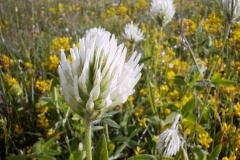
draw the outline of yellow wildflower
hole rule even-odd
[[[171,114],[171,110],[169,109],[165,109],[165,115],[166,117]]]
[[[133,102],[135,98],[131,95],[131,96],[128,97],[128,102],[132,102],[131,103]]]
[[[144,111],[143,108],[139,107],[136,107],[134,113],[133,111],[134,116],[138,117],[142,115],[143,111]]]
[[[127,7],[125,6],[121,3],[120,4],[117,9],[117,13],[120,14],[125,15],[127,11]]]
[[[42,128],[48,128],[49,126],[49,122],[47,118],[46,119],[45,115],[42,114],[38,114],[37,117],[37,127]]]
[[[231,126],[232,125],[228,125],[224,122],[222,125],[222,129],[223,133],[228,134],[230,132]]]
[[[237,104],[233,106],[234,112],[234,114],[238,116],[239,118],[240,116],[240,103],[238,101]]]
[[[25,64],[24,65],[26,69],[28,69],[32,67],[32,64],[29,62],[25,62]]]
[[[185,34],[188,34],[193,35],[196,29],[196,25],[194,21],[190,19],[185,19],[184,17],[183,22],[183,26],[185,30]]]
[[[218,17],[217,17],[215,12],[212,12],[203,23],[203,26],[207,33],[214,35],[216,35],[220,33],[223,33],[223,28],[224,30],[223,23],[223,19]]]
[[[22,133],[24,129],[20,127],[20,126],[16,124],[14,130],[14,134],[15,132],[17,136],[18,136]]]
[[[48,69],[53,72],[55,72],[57,69],[59,64],[59,60],[57,56],[55,55],[51,55],[49,58],[50,62],[49,67]]]
[[[207,133],[203,134],[199,134],[199,142],[201,145],[207,147],[205,148],[209,148],[210,147],[210,143],[212,143],[213,139],[211,138],[209,138],[209,134]]]
[[[168,85],[161,85],[160,89],[163,93],[167,93],[169,90],[169,89]]]
[[[47,137],[49,137],[56,132],[54,131],[56,130],[50,129],[49,129],[47,133]],[[55,138],[57,139],[55,140],[59,140],[61,138],[59,133],[57,133]]]
[[[1,63],[0,68],[7,69],[11,66],[13,65],[13,59],[12,59],[5,55],[4,55],[0,57],[2,58],[1,59],[2,65]]]
[[[187,129],[183,132],[187,135],[189,135],[191,132],[191,130],[189,129]]]
[[[138,118],[137,121],[138,121],[138,125],[141,127],[145,127],[146,125],[146,118],[141,118],[143,119]]]
[[[51,91],[50,90],[50,83],[48,81],[44,80],[37,80],[35,84],[35,86],[39,91],[43,93]]]
[[[145,150],[140,148],[138,145],[134,150],[135,155],[137,155],[145,152]]]
[[[59,52],[61,49],[65,49],[63,50],[68,51],[70,50],[69,39],[66,37],[57,37],[53,39],[52,42],[51,47],[50,45],[50,50],[53,51]]]
[[[172,91],[174,92],[170,92],[170,96],[173,101],[178,100],[179,99],[179,95],[180,95],[178,91],[176,90]]]
[[[147,95],[147,90],[145,89],[141,89],[140,92],[140,94]]]
[[[172,71],[168,71],[170,72],[167,72],[167,78],[170,79],[174,78],[176,74]]]

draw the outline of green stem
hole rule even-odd
[[[91,142],[92,126],[92,120],[87,119],[85,122],[85,143],[86,157],[87,159],[85,160],[92,160],[92,155],[91,146]]]

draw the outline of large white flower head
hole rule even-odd
[[[164,157],[168,157],[172,156],[176,154],[180,148],[182,144],[181,140],[178,134],[177,123],[178,125],[179,118],[181,118],[181,116],[182,115],[178,114],[175,119],[173,125],[172,123],[172,127],[170,129],[166,129],[165,131],[160,134],[157,143],[157,148],[160,154]]]
[[[138,42],[143,40],[144,38],[143,33],[138,27],[138,25],[134,25],[132,21],[131,22],[131,23],[126,24],[125,29],[124,27],[124,32],[123,34],[124,38],[132,42]]]
[[[151,5],[150,12],[151,16],[161,27],[164,26],[169,23],[172,19],[175,13],[175,8],[173,4],[173,0],[153,0]]]
[[[236,22],[238,18],[240,15],[240,0],[222,0],[223,6],[223,12],[225,17],[230,23],[235,22]]]
[[[140,55],[135,52],[126,63],[125,59],[127,51],[126,47],[122,44],[118,46],[114,35],[113,35],[101,28],[92,28],[86,32],[86,36],[79,40],[80,48],[79,48],[74,45],[70,50],[72,58],[72,63],[71,65],[67,59],[63,50],[61,52],[61,60],[58,69],[60,77],[60,84],[62,89],[62,93],[68,105],[77,113],[82,117],[94,120],[99,118],[107,111],[118,105],[126,102],[127,98],[134,92],[133,88],[139,80],[141,75],[140,71],[144,65],[142,63],[141,67],[138,63],[140,59]]]

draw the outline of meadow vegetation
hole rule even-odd
[[[133,50],[143,54],[139,63],[144,63],[141,79],[136,86],[134,94],[130,96],[125,104],[117,106],[94,123],[92,141],[94,147],[103,133],[106,137],[109,159],[168,159],[213,160],[217,158],[225,160],[235,160],[240,159],[240,130],[239,126],[240,114],[239,89],[240,73],[240,24],[235,21],[230,21],[223,12],[222,0],[173,0],[176,11],[172,20],[165,27],[160,27],[150,16],[151,0],[145,0],[40,0],[0,0],[0,152],[3,160],[7,156],[9,160],[20,159],[85,159],[83,140],[85,129],[82,119],[68,107],[61,93],[58,70],[61,48],[67,55],[67,59],[71,62],[70,48],[74,45],[79,46],[79,39],[85,35],[86,31],[94,27],[101,27],[115,35],[118,40],[118,44],[124,43],[128,50],[127,57],[131,57]],[[170,127],[177,114],[181,115],[178,126],[178,131],[181,136],[182,146],[176,155],[168,158],[161,157],[157,148],[158,135]],[[137,42],[126,40],[124,34],[124,27],[131,21],[141,29],[144,36],[144,40]]]

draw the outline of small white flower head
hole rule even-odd
[[[173,4],[173,0],[153,0],[151,5],[150,12],[152,19],[153,19],[162,27],[169,23],[172,19],[175,13],[175,8]]]
[[[142,33],[141,29],[138,28],[138,25],[134,25],[132,21],[131,22],[131,23],[126,24],[125,28],[124,29],[123,37],[127,40],[128,40],[132,42],[139,42],[143,40],[144,39],[143,32]]]
[[[166,158],[171,156],[176,155],[176,154],[179,150],[182,145],[182,143],[179,135],[178,134],[177,123],[178,125],[179,118],[181,118],[181,116],[182,115],[178,114],[175,119],[173,125],[172,123],[172,127],[170,129],[166,129],[165,131],[160,134],[157,143],[157,148],[159,152],[162,156]]]
[[[229,23],[236,22],[237,22],[237,20],[240,15],[240,0],[222,0],[223,6],[223,12],[225,17]]]
[[[61,60],[58,68],[58,72],[60,76],[60,84],[62,89],[62,93],[68,105],[83,118],[95,120],[99,119],[103,114],[116,106],[126,102],[127,98],[134,92],[134,87],[139,80],[141,76],[140,72],[143,66],[138,64],[141,56],[135,52],[126,63],[125,60],[127,50],[124,44],[118,45],[114,35],[113,35],[101,28],[92,28],[86,32],[86,36],[79,40],[80,48],[79,48],[74,45],[70,50],[72,58],[72,65],[67,59],[63,50],[61,52]]]

